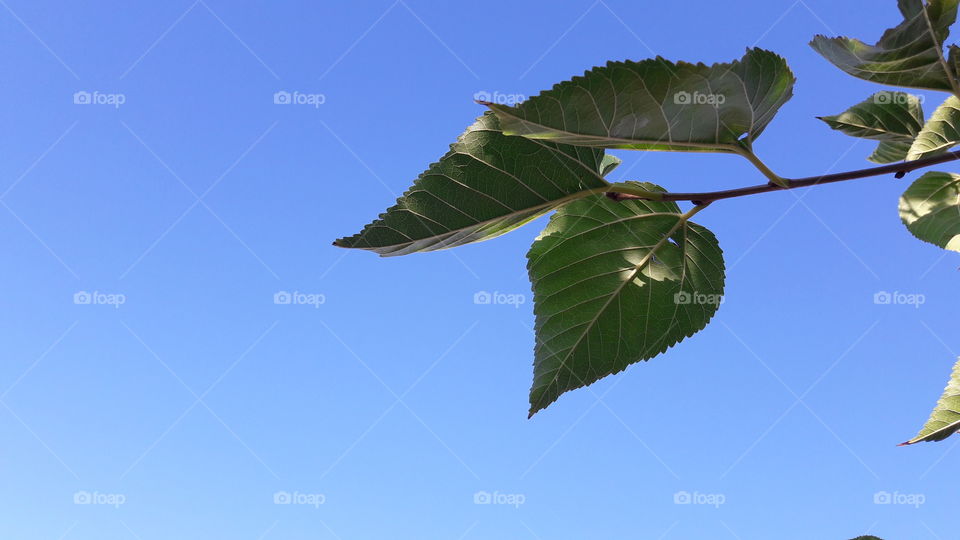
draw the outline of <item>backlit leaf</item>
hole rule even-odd
[[[882,142],[868,160],[879,163],[888,163],[902,161],[906,158],[911,145],[923,126],[924,116],[920,99],[916,96],[901,92],[881,91],[838,115],[819,117],[833,129],[854,137],[876,140]]]
[[[907,160],[914,160],[932,156],[943,153],[960,142],[960,99],[954,96],[950,96],[936,109],[917,136],[911,147],[907,156]]]
[[[960,430],[960,361],[958,361],[954,368],[949,382],[929,419],[917,436],[902,445],[914,444],[918,442],[941,441]]]
[[[724,267],[722,252],[713,233],[689,220],[701,207],[682,214],[676,203],[638,200],[613,201],[601,195],[584,198],[560,208],[528,252],[528,269],[534,292],[537,343],[535,350],[534,380],[530,395],[531,415],[548,406],[563,393],[625,369],[628,365],[654,357],[705,327],[723,299]],[[659,192],[663,190],[654,184],[630,182],[636,188]]]
[[[640,61],[609,62],[605,67],[598,67],[514,106],[486,103],[498,116],[505,133],[584,146],[652,150],[719,152],[737,152],[749,147],[791,95],[795,78],[782,57],[763,49],[749,49],[741,60],[710,65],[674,62],[659,58]]]
[[[886,31],[875,45],[869,45],[859,40],[846,37],[829,38],[821,35],[816,36],[811,43],[812,47],[828,60],[842,70],[858,78],[887,85],[957,92],[955,61],[956,57],[955,48],[951,47],[949,59],[944,57],[943,46],[957,15],[958,0],[929,0],[925,5],[923,0],[899,0],[898,4],[904,20],[897,26]]]
[[[341,247],[366,249],[387,256],[442,249],[493,238],[516,228],[573,199],[603,191],[610,185],[601,177],[620,161],[615,158],[605,158],[603,151],[504,135],[500,130],[496,116],[488,112],[480,118],[451,146],[450,151],[420,176],[396,204],[354,236],[339,239],[333,243]]]
[[[949,250],[960,251],[960,175],[941,172],[928,172],[913,183],[900,198],[899,211],[902,220],[910,232],[919,239]]]

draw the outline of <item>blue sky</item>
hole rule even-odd
[[[739,2],[532,1],[470,5],[422,0],[330,2],[36,2],[4,0],[0,9],[2,87],[0,147],[0,316],[5,360],[0,365],[0,537],[35,540],[476,538],[843,539],[870,532],[888,539],[954,537],[956,440],[899,449],[894,445],[916,433],[937,398],[960,348],[954,329],[958,260],[912,238],[898,221],[897,198],[909,182],[885,177],[717,203],[697,216],[722,241],[728,269],[727,300],[708,329],[663,356],[566,396],[530,421],[526,417],[533,348],[532,316],[524,256],[543,219],[499,239],[446,252],[386,259],[329,245],[379,214],[481,111],[474,94],[530,95],[605,61],[656,56],[711,63],[739,58],[749,45],[784,54],[798,78],[794,96],[758,141],[755,150],[776,172],[795,177],[864,167],[873,145],[832,132],[814,116],[838,113],[882,87],[847,77],[806,46],[815,33],[873,38],[899,20],[894,0]],[[653,181],[677,192],[760,184],[758,173],[736,156],[618,153],[625,161],[612,178]],[[924,295],[921,305],[875,305],[881,292]],[[475,293],[520,294],[515,305],[475,305]],[[282,90],[303,103],[274,104]],[[74,104],[76,92],[88,92],[92,104]],[[905,504],[875,504],[878,492]],[[289,305],[273,302],[283,292],[297,295]],[[927,113],[944,97],[928,93]]]

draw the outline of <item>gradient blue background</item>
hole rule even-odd
[[[716,2],[540,1],[467,4],[423,0],[328,2],[42,2],[3,0],[0,9],[0,251],[0,431],[0,538],[32,540],[504,538],[843,539],[870,532],[888,539],[956,538],[956,441],[896,448],[918,430],[939,395],[956,355],[957,258],[913,239],[899,223],[895,204],[908,181],[887,177],[724,202],[697,216],[720,237],[728,265],[727,300],[708,329],[664,356],[566,396],[532,420],[525,419],[534,340],[524,255],[542,220],[499,239],[446,252],[386,259],[329,245],[378,215],[482,110],[471,99],[480,91],[530,95],[610,59],[732,60],[753,44],[785,55],[798,78],[794,96],[760,139],[755,150],[780,174],[796,177],[863,167],[873,145],[832,132],[813,116],[838,113],[882,87],[845,76],[806,45],[817,32],[874,39],[900,19],[893,1]],[[678,192],[735,187],[764,181],[746,162],[734,156],[619,153],[626,161],[612,178],[654,181]],[[278,90],[324,94],[322,107],[273,104]],[[73,104],[76,91],[124,94],[122,107]],[[880,291],[927,295],[922,307],[873,304]],[[528,295],[522,306],[473,304],[477,291]],[[324,305],[274,305],[278,290],[324,295]],[[78,291],[126,295],[123,306],[73,304]],[[324,495],[323,506],[273,504],[280,491]],[[521,506],[473,504],[479,491],[523,495]],[[873,504],[875,493],[922,494],[923,506]],[[125,496],[122,506],[73,504],[75,492]],[[724,496],[722,506],[673,504],[680,491]],[[930,94],[927,113],[944,97]]]

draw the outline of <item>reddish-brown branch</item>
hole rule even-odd
[[[769,192],[799,188],[871,177],[887,174],[893,174],[898,178],[902,178],[905,174],[915,170],[960,159],[960,151],[954,151],[940,155],[913,161],[898,163],[851,171],[804,178],[787,180],[787,186],[775,185],[771,183],[727,190],[697,193],[665,193],[657,200],[672,201],[689,201],[699,204],[709,203],[713,201]],[[605,194],[615,200],[642,199],[645,197],[612,191]]]

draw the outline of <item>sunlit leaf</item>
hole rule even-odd
[[[954,96],[950,96],[937,108],[923,127],[913,143],[907,156],[907,160],[915,160],[943,153],[960,142],[960,99]]]
[[[451,147],[449,152],[420,176],[396,204],[354,236],[339,239],[333,243],[341,247],[366,249],[388,256],[448,248],[495,237],[518,227],[564,203],[579,197],[604,191],[609,185],[601,176],[616,166],[619,160],[605,158],[603,151],[504,135],[500,130],[497,119],[491,112],[476,121]]]
[[[741,60],[710,65],[674,62],[659,58],[640,61],[609,62],[605,67],[598,67],[514,106],[486,103],[499,117],[505,133],[584,146],[652,150],[719,152],[742,152],[766,127],[783,103],[791,97],[795,78],[782,57],[763,49],[749,49]]]
[[[960,430],[960,361],[958,361],[954,368],[949,382],[929,419],[917,436],[902,445],[908,445],[920,442],[941,441]]]
[[[960,251],[960,175],[941,172],[928,172],[922,176],[909,187],[900,198],[899,211],[902,220],[910,232],[919,239],[949,250]]]
[[[904,20],[897,26],[886,31],[875,45],[869,45],[860,40],[846,37],[829,38],[818,34],[810,45],[832,63],[849,74],[862,79],[888,85],[956,92],[955,49],[951,47],[949,62],[944,55],[943,46],[957,15],[958,0],[929,0],[925,6],[923,0],[899,0],[898,4]]]
[[[602,161],[600,169],[601,169],[601,175],[605,177],[622,163],[621,159],[611,154],[605,154]]]
[[[819,117],[833,129],[854,137],[876,140],[881,142],[877,149],[868,159],[878,163],[887,163],[901,161],[905,159],[912,143],[923,126],[924,116],[920,99],[916,96],[901,92],[881,91],[838,115]]]
[[[721,250],[713,233],[689,220],[698,210],[682,213],[676,203],[635,200],[613,201],[601,195],[584,198],[560,208],[528,252],[528,269],[534,292],[537,343],[535,350],[534,380],[530,395],[530,415],[548,406],[563,393],[625,369],[628,365],[654,357],[705,327],[721,303],[724,286],[724,264]],[[630,182],[636,188],[660,192],[658,185]]]
[[[905,142],[881,142],[874,151],[867,159],[872,162],[882,164],[893,163],[903,161],[908,153],[911,145]]]

